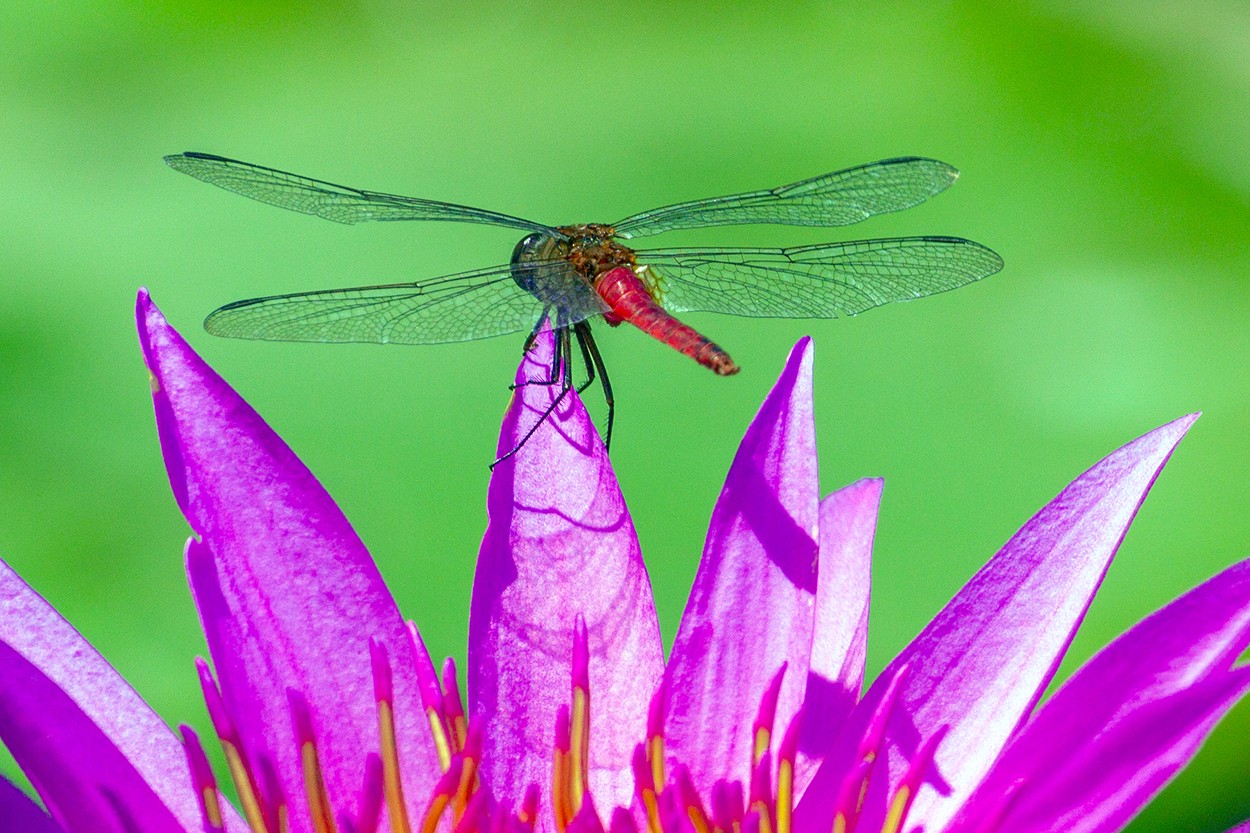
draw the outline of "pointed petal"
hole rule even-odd
[[[668,727],[669,749],[674,758],[688,763],[697,789],[707,791],[717,779],[729,777],[749,784],[752,740],[749,727],[770,680],[784,664],[789,664],[777,711],[777,725],[786,727],[801,704],[811,650],[816,592],[818,501],[817,466],[812,401],[810,340],[804,339],[795,346],[779,379],[744,436],[713,514],[703,555],[666,672],[672,696]]]
[[[662,675],[662,645],[648,577],[630,517],[595,427],[572,390],[517,452],[494,467],[488,494],[489,521],[476,569],[470,618],[468,684],[471,714],[485,722],[484,776],[500,796],[521,796],[530,783],[549,785],[556,710],[569,703],[575,616],[584,615],[589,634],[591,790],[602,807],[631,804],[630,752],[645,732],[648,702]],[[518,388],[504,421],[499,444],[500,455],[512,450],[559,394],[559,386],[527,385]],[[553,340],[548,330],[523,360],[516,380],[548,378]],[[548,812],[539,824],[551,824]]]
[[[811,661],[804,698],[804,714],[795,774],[796,794],[800,798],[860,695],[862,688],[867,641],[872,547],[883,484],[881,479],[862,479],[828,496],[820,503],[819,518],[820,557]]]
[[[225,701],[256,766],[262,755],[273,762],[288,797],[304,795],[298,750],[292,737],[287,690],[302,692],[310,706],[329,795],[336,811],[354,815],[368,754],[379,748],[368,639],[381,639],[395,667],[395,710],[407,795],[427,795],[437,768],[415,680],[415,658],[404,622],[365,548],[337,506],[305,466],[263,420],[172,329],[144,292],[136,303],[140,340],[152,380],[158,429],[174,493],[193,530],[203,539],[188,546],[188,570]],[[301,827],[308,822],[304,801],[291,800],[290,807]]]
[[[143,823],[144,831],[198,831],[202,825],[198,801],[191,784],[182,745],[175,735],[80,634],[0,560],[0,736],[56,820],[67,830],[122,831],[118,810]],[[234,813],[228,813],[231,830],[243,829]]]
[[[1026,782],[1007,813],[1003,829],[1027,833],[1116,833],[1192,758],[1223,715],[1250,690],[1250,668],[1243,668],[1203,680],[1192,688],[1127,715],[1093,742],[1081,744],[1059,772],[1047,774],[1046,783],[1033,790]]]
[[[889,778],[874,777],[862,823],[871,828],[881,820],[886,789],[900,777],[919,746],[940,727],[948,723],[952,730],[937,750],[932,783],[917,796],[909,819],[934,831],[942,828],[987,772],[1011,734],[1030,713],[1053,674],[1134,515],[1165,462],[1196,416],[1188,416],[1158,428],[1111,454],[1075,480],[1035,516],[970,581],[883,673],[864,698],[865,714],[880,699],[882,682],[904,663],[910,668],[897,710],[890,722],[887,746]],[[853,740],[863,719],[857,715],[809,788],[809,796],[826,780],[836,785],[854,757]],[[809,800],[798,808],[804,823],[827,830],[832,810]]]
[[[64,829],[53,820],[38,804],[15,785],[6,779],[0,777],[0,833],[64,833]]]
[[[1250,559],[1230,568],[1148,617],[1095,656],[1052,696],[1009,745],[963,811],[953,829],[973,831],[1007,787],[1019,781],[1021,785],[1003,822],[1004,829],[1023,830],[1117,831],[1189,759],[1204,736],[1247,686],[1243,675],[1226,671],[1250,643]]]

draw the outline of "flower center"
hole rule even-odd
[[[370,655],[378,724],[378,752],[366,755],[363,781],[355,814],[336,813],[325,787],[316,735],[308,705],[301,692],[288,691],[289,709],[300,756],[304,801],[315,833],[376,833],[384,802],[391,833],[436,833],[446,815],[454,833],[532,833],[539,812],[540,786],[531,783],[517,808],[508,800],[496,802],[478,778],[483,746],[480,726],[466,717],[453,661],[445,661],[440,680],[414,627],[409,627],[418,658],[417,681],[441,771],[415,828],[410,818],[400,770],[390,661],[380,640],[370,640]],[[706,796],[700,795],[687,766],[676,762],[668,773],[664,727],[670,691],[663,682],[649,705],[645,739],[635,747],[631,763],[635,785],[636,808],[614,807],[607,830],[611,833],[640,833],[702,833],[791,833],[801,709],[791,720],[778,746],[775,766],[771,750],[779,694],[786,669],[783,664],[765,690],[753,724],[749,784],[723,778],[715,782]],[[549,809],[558,833],[606,833],[589,788],[591,708],[588,637],[584,619],[579,615],[574,626],[570,701],[556,712]],[[205,661],[196,661],[209,715],[223,750],[247,822],[253,833],[290,833],[288,807],[271,760],[248,754]],[[856,833],[884,740],[886,724],[895,706],[906,667],[895,674],[860,739],[855,760],[835,793],[832,833]],[[921,746],[900,782],[891,791],[880,833],[900,833],[944,731],[939,731]],[[191,774],[207,830],[224,830],[218,785],[195,733],[182,727]]]

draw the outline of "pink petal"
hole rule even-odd
[[[0,833],[64,833],[64,829],[53,820],[38,804],[15,785],[4,778],[0,778]]]
[[[777,711],[776,726],[786,727],[801,704],[811,652],[817,581],[818,484],[812,404],[810,340],[804,339],[795,346],[779,379],[745,434],[712,517],[704,553],[675,643],[666,676],[672,696],[668,727],[669,749],[674,759],[688,763],[696,787],[705,794],[716,780],[728,777],[749,784],[752,743],[750,725],[769,682],[784,664],[789,664]]]
[[[548,789],[557,709],[569,703],[575,616],[584,615],[588,629],[591,708],[590,786],[600,807],[631,804],[633,785],[629,763],[633,746],[644,737],[648,702],[663,673],[662,645],[648,577],[631,520],[595,428],[577,396],[572,391],[515,455],[494,467],[488,494],[489,524],[483,540],[474,583],[470,622],[468,683],[471,715],[484,721],[486,745],[484,772],[497,797],[518,800],[531,782]],[[512,449],[559,393],[559,387],[530,385],[518,388],[504,421],[499,444],[500,455]],[[524,359],[516,380],[548,378],[552,339],[548,330]],[[541,814],[543,829],[551,823],[549,812]]]
[[[1067,830],[1097,832],[1119,830],[1163,784],[1186,763],[1208,731],[1245,688],[1244,673],[1226,671],[1250,643],[1250,559],[1232,567],[1148,617],[1095,656],[1052,696],[1012,741],[960,815],[952,830],[977,831],[979,822],[1010,785],[1021,782],[1002,826],[1017,831]]]
[[[978,573],[893,662],[867,693],[858,715],[868,713],[882,695],[884,681],[903,665],[910,667],[900,697],[901,706],[891,718],[887,745],[888,777],[874,777],[861,825],[880,825],[888,787],[897,782],[921,744],[942,726],[949,724],[952,730],[937,750],[931,788],[920,790],[909,820],[930,830],[941,829],[988,771],[1009,737],[1029,714],[1051,678],[1132,519],[1161,468],[1196,416],[1188,416],[1163,426],[1116,451],[1075,480],[1035,516]],[[835,789],[852,760],[864,717],[856,716],[810,786],[808,796]],[[797,808],[802,829],[828,829],[833,809],[826,803],[806,800]]]
[[[0,737],[29,778],[55,820],[66,830],[123,831],[123,818],[140,824],[145,831],[198,831],[202,825],[197,796],[192,788],[184,752],[177,737],[103,658],[65,620],[6,565],[0,561]],[[239,832],[245,828],[233,813],[227,813],[228,828]]]
[[[828,496],[821,502],[819,518],[820,557],[811,663],[805,690],[802,732],[795,774],[796,796],[801,797],[860,695],[863,681],[868,629],[872,546],[883,483],[881,479],[862,479]]]
[[[188,546],[188,571],[226,704],[256,767],[263,756],[275,765],[298,830],[309,825],[298,749],[293,738],[288,689],[302,693],[309,704],[329,795],[336,812],[355,816],[368,754],[379,747],[368,640],[375,636],[385,645],[392,662],[400,754],[408,797],[427,795],[438,770],[415,679],[415,657],[405,625],[372,560],[345,517],[309,471],[251,407],[202,361],[141,291],[136,305],[140,339],[153,382],[153,396],[162,448],[175,497],[200,541]]]
[[[1092,741],[1077,746],[1060,771],[1047,774],[1046,783],[1033,790],[1027,782],[1021,787],[1021,796],[1011,804],[1002,829],[1025,833],[1115,833],[1196,754],[1202,742],[1226,712],[1250,689],[1250,668],[1243,668],[1205,680],[1188,690],[1133,712]]]

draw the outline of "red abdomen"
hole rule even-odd
[[[690,357],[719,375],[733,375],[740,369],[724,350],[692,328],[678,320],[662,308],[649,293],[645,285],[629,267],[621,266],[607,271],[596,280],[594,288],[611,310],[611,314],[623,321],[627,321],[663,343]]]

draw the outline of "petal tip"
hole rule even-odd
[[[141,287],[137,294],[135,311],[136,321],[143,360],[149,371],[154,394],[159,392],[162,373],[162,353],[167,353],[171,347],[189,349],[181,335],[171,326],[161,310],[152,299],[146,287]]]
[[[1177,441],[1186,434],[1189,429],[1197,420],[1202,415],[1202,411],[1196,411],[1175,419],[1148,433],[1153,434],[1164,434],[1175,435]]]
[[[1194,412],[1175,419],[1146,433],[1120,449],[1112,457],[1127,453],[1133,456],[1151,457],[1161,454],[1160,467],[1165,462],[1199,416],[1201,412]]]
[[[803,336],[792,348],[772,389],[766,398],[761,414],[766,408],[769,401],[780,403],[788,400],[791,404],[803,401],[810,403],[812,396],[813,343],[810,336]]]
[[[879,496],[883,493],[885,482],[885,477],[875,476],[877,477],[869,477],[861,478],[850,485],[857,490],[860,489],[874,493]]]
[[[140,342],[141,349],[145,363],[150,369],[152,365],[152,341],[153,319],[163,324],[164,320],[159,310],[152,301],[149,293],[146,287],[140,287],[137,293],[135,307],[135,320]]]
[[[1168,430],[1182,432],[1186,430],[1202,415],[1202,411],[1196,411],[1184,415],[1162,425],[1158,430]]]
[[[137,292],[135,308],[136,322],[141,332],[145,330],[150,331],[163,327],[169,327],[163,314],[155,303],[146,287],[140,287]]]
[[[814,351],[814,344],[811,336],[802,336],[795,344],[791,351],[787,361],[787,369],[792,365],[798,365],[799,373],[810,380]]]

